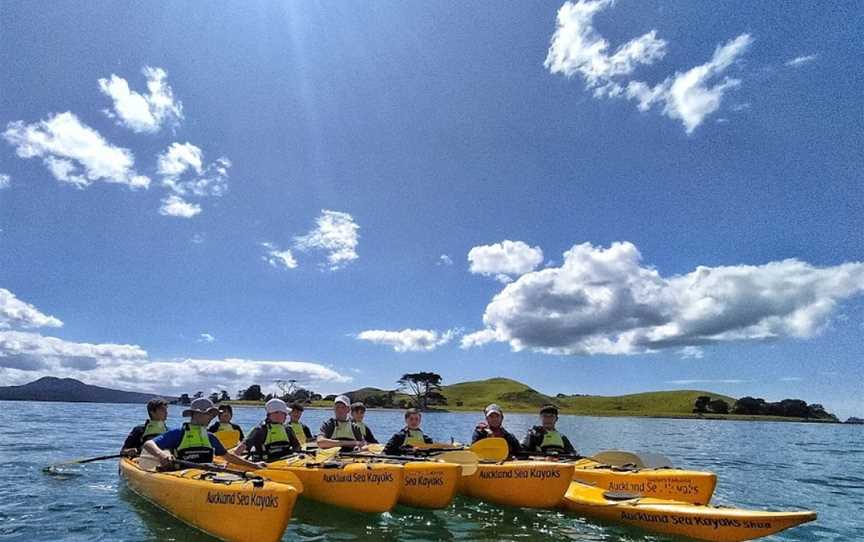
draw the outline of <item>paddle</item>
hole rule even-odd
[[[496,437],[491,437],[479,440],[470,446],[469,450],[477,455],[481,460],[498,462],[503,461],[509,457],[510,453],[508,442],[504,438]]]
[[[102,456],[96,457],[76,460],[50,465],[43,468],[42,471],[48,473],[54,471],[56,468],[69,465],[83,464],[100,461],[112,459],[117,459],[125,456],[121,454],[113,454],[111,455]]]
[[[476,473],[479,458],[472,452],[468,450],[452,450],[437,454],[432,457],[428,456],[396,455],[391,455],[357,452],[342,452],[339,456],[346,457],[351,457],[371,459],[382,459],[392,461],[406,462],[429,461],[435,461],[459,464],[462,468],[462,476],[468,476]]]
[[[265,479],[294,486],[298,493],[303,493],[303,485],[300,479],[294,474],[289,471],[285,471],[266,468],[246,471],[242,470],[228,468],[223,466],[210,463],[197,463],[180,460],[175,458],[172,462],[173,465],[188,469],[196,469],[220,473],[225,473],[239,476],[244,479],[250,480]],[[142,469],[154,472],[161,463],[159,459],[147,453],[143,453],[138,459],[138,464]]]

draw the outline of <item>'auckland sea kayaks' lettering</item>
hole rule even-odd
[[[711,527],[715,530],[725,528],[766,529],[772,529],[771,522],[767,521],[747,520],[740,520],[732,518],[688,517],[681,517],[642,512],[621,511],[621,520],[648,523],[657,523],[677,525],[683,525],[707,527]]]
[[[611,480],[608,484],[607,489],[611,491],[617,491],[639,493],[645,495],[651,495],[657,492],[662,488],[666,493],[673,491],[680,495],[698,495],[700,490],[699,486],[689,479],[664,478],[656,479],[636,481],[626,480]]]
[[[410,487],[426,487],[443,486],[445,482],[443,473],[439,472],[435,472],[431,473],[427,473],[414,475],[406,475],[404,481],[404,485]]]
[[[323,481],[327,483],[357,483],[378,484],[394,482],[393,472],[385,472],[381,473],[375,472],[360,472],[350,473],[338,472],[324,475]]]
[[[560,478],[561,474],[560,470],[554,469],[554,470],[539,468],[531,468],[529,469],[491,470],[485,471],[481,471],[479,475],[481,479],[543,479]]]
[[[264,495],[253,493],[249,494],[233,493],[226,493],[219,491],[209,491],[207,495],[207,504],[226,505],[245,506],[259,509],[270,508],[279,508],[279,497],[271,495]]]

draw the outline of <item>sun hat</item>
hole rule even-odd
[[[340,403],[350,407],[351,403],[350,399],[346,396],[345,395],[341,395],[336,397],[334,401],[334,405]]]
[[[188,409],[187,409],[182,412],[182,417],[189,417],[196,413],[218,414],[219,410],[214,405],[212,401],[206,398],[197,398],[191,402]]]
[[[484,413],[487,417],[490,413],[497,413],[502,416],[503,416],[503,412],[500,406],[494,403],[489,405],[485,408]]]
[[[268,414],[278,412],[288,414],[289,410],[286,404],[283,400],[277,398],[273,398],[268,401],[265,405],[265,412]]]

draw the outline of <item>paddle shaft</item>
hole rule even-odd
[[[46,471],[62,466],[67,465],[83,464],[100,461],[112,459],[116,459],[124,457],[122,454],[113,454],[109,455],[96,457],[79,460],[72,461],[60,463],[47,466],[42,469]]]
[[[261,477],[257,475],[248,472],[226,468],[210,463],[197,463],[185,461],[177,459],[173,459],[171,463],[182,468],[195,469],[232,474],[248,479],[261,479]]]

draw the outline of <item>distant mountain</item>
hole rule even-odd
[[[44,377],[24,385],[0,387],[0,400],[58,401],[69,402],[127,403],[144,403],[159,396],[152,394],[124,391],[89,385],[77,380],[68,378]],[[163,397],[167,400],[174,399],[171,397]]]

